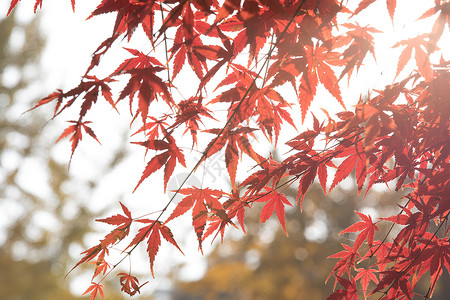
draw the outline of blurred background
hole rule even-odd
[[[87,246],[84,241],[85,235],[92,231],[92,221],[96,216],[88,206],[88,198],[95,190],[98,184],[95,180],[70,177],[66,160],[57,161],[58,156],[55,152],[54,142],[58,135],[57,129],[46,126],[52,114],[51,107],[24,113],[34,105],[36,100],[45,93],[40,87],[44,82],[40,58],[45,44],[43,35],[40,31],[39,17],[25,18],[14,13],[5,19],[6,10],[1,10],[0,23],[0,291],[1,299],[13,300],[30,299],[81,299],[82,289],[74,296],[69,289],[70,280],[65,280],[64,276],[78,258],[79,253]],[[122,299],[118,289],[110,289],[108,299]],[[116,160],[120,157],[121,153],[115,153]]]
[[[40,90],[43,83],[42,62],[40,58],[46,42],[40,30],[39,17],[23,18],[14,14],[4,19],[3,9],[0,18],[0,294],[2,299],[13,300],[88,299],[80,296],[90,283],[89,274],[83,266],[65,278],[66,274],[79,259],[80,252],[93,245],[88,242],[98,237],[97,228],[93,226],[93,219],[107,215],[110,207],[116,207],[121,195],[113,199],[105,199],[101,206],[92,205],[92,200],[102,183],[97,174],[109,174],[127,155],[126,141],[113,147],[113,152],[92,176],[78,176],[68,171],[67,155],[62,158],[54,144],[62,128],[56,123],[48,124],[52,111],[49,107],[25,113],[40,97],[49,92]],[[342,186],[326,196],[316,184],[307,195],[302,214],[296,207],[287,211],[288,238],[276,219],[271,219],[265,224],[259,224],[259,209],[253,209],[246,218],[247,234],[230,229],[222,245],[216,241],[207,255],[200,260],[201,271],[190,277],[183,262],[166,262],[171,267],[159,275],[158,281],[151,280],[136,299],[178,300],[229,299],[325,299],[333,290],[333,281],[323,283],[336,261],[326,257],[342,250],[340,243],[351,244],[355,236],[349,235],[337,236],[340,231],[356,221],[355,210],[371,214],[373,218],[395,214],[397,210],[393,205],[401,196],[379,189],[364,197],[356,195],[354,182],[347,180]],[[106,299],[127,299],[121,292],[116,278],[110,276],[111,280],[104,283]],[[448,299],[450,283],[448,275],[445,271],[432,299]],[[295,190],[287,190],[291,202],[295,202]],[[420,284],[425,292],[428,284],[424,282]],[[158,259],[157,264],[164,265],[166,261]],[[87,239],[91,235],[95,238]]]

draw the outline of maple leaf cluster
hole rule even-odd
[[[85,294],[104,297],[101,282],[118,264],[111,265],[108,261],[110,249],[130,238],[122,253],[128,257],[138,245],[145,244],[152,272],[162,239],[181,251],[167,224],[191,211],[192,225],[200,247],[208,236],[222,236],[230,225],[244,231],[245,210],[261,207],[260,222],[266,222],[274,213],[286,233],[285,208],[294,205],[282,192],[289,185],[298,185],[296,204],[301,208],[309,187],[317,179],[326,194],[351,174],[355,174],[358,192],[367,192],[376,184],[391,185],[396,192],[402,192],[404,200],[396,215],[374,219],[369,215],[357,212],[360,221],[343,230],[340,234],[356,234],[353,245],[342,244],[344,250],[329,257],[338,260],[328,277],[334,279],[335,290],[328,299],[355,299],[375,294],[382,299],[412,299],[416,293],[414,288],[425,273],[430,275],[429,289],[424,298],[431,298],[437,281],[445,270],[450,271],[450,248],[448,216],[450,212],[450,85],[449,64],[438,45],[442,36],[448,33],[450,5],[447,1],[435,0],[419,19],[432,20],[433,24],[429,33],[397,42],[393,47],[401,49],[396,72],[391,84],[359,100],[353,108],[347,108],[341,92],[343,78],[347,76],[349,84],[369,55],[376,57],[374,35],[382,32],[370,26],[361,26],[352,19],[372,6],[374,0],[359,1],[352,12],[343,1],[331,0],[169,0],[102,0],[89,18],[106,13],[116,13],[116,19],[111,36],[100,44],[78,86],[66,92],[58,90],[38,102],[35,107],[55,102],[54,118],[70,107],[79,107],[79,114],[62,133],[59,139],[71,137],[71,159],[85,132],[97,141],[92,122],[85,118],[101,97],[117,110],[118,102],[128,99],[133,125],[139,126],[132,136],[142,133],[144,140],[133,142],[152,154],[135,189],[162,168],[164,191],[175,169],[187,166],[184,134],[189,133],[192,141],[191,148],[197,150],[202,139],[208,141],[188,176],[198,171],[198,167],[216,153],[223,150],[231,189],[196,186],[179,188],[175,193],[185,196],[169,213],[173,197],[155,219],[133,218],[126,205],[120,203],[123,213],[97,220],[115,227],[97,245],[83,252],[83,257],[76,265],[92,261],[95,266],[92,282]],[[318,91],[322,86],[344,110],[332,117],[326,109],[327,103],[320,104],[327,118],[321,121],[312,114],[312,129],[302,130],[285,144],[291,151],[278,162],[270,154],[258,153],[255,139],[257,132],[275,147],[285,129],[306,121],[312,102],[319,103]],[[109,51],[117,40],[128,40],[141,29],[152,48],[148,53],[125,47],[131,57],[118,64],[115,71],[101,80],[93,74],[101,65],[103,55]],[[188,98],[175,97],[182,69],[189,69],[198,81]],[[139,293],[141,286],[136,277],[124,272],[118,274],[122,290],[129,295]],[[249,158],[254,166],[241,181],[236,178],[241,158]],[[387,0],[387,13],[395,24],[396,0]],[[297,104],[288,103],[284,92],[291,85]],[[121,91],[113,91],[110,84],[116,81],[126,83]],[[392,224],[390,232],[380,232],[380,223]],[[165,114],[153,109],[156,104],[164,106]],[[415,66],[413,71],[402,75],[408,64]],[[131,226],[137,227],[137,234],[129,236]],[[8,15],[19,1],[12,0]],[[36,0],[35,9],[42,4],[42,0]],[[226,106],[226,117],[219,113]],[[207,125],[217,121],[217,127]],[[431,61],[440,55],[440,61]]]

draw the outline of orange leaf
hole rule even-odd
[[[98,292],[102,298],[103,300],[104,298],[103,286],[101,284],[93,282],[91,282],[91,286],[81,295],[85,295],[89,293],[91,294],[91,296],[90,300],[94,300],[97,296]]]
[[[155,156],[150,160],[145,168],[141,177],[133,192],[138,188],[141,183],[153,173],[159,169],[163,166],[165,166],[164,171],[164,192],[166,189],[168,180],[169,180],[174,170],[177,161],[181,163],[185,167],[186,165],[184,156],[180,149],[176,146],[174,138],[170,136],[167,137],[168,142],[161,140],[148,140],[144,142],[133,142],[133,143],[141,145],[149,149],[158,150],[168,150]]]
[[[206,224],[208,211],[218,212],[217,211],[225,210],[222,205],[218,200],[223,196],[223,192],[219,190],[212,190],[208,188],[202,189],[195,187],[187,188],[179,190],[179,194],[187,195],[178,204],[164,224],[184,214],[192,208],[192,224],[197,235],[199,243],[200,249],[203,238],[203,234]]]
[[[129,245],[126,249],[127,249],[139,243],[147,238],[147,252],[149,257],[150,263],[150,267],[153,278],[154,276],[154,270],[153,270],[155,258],[158,252],[159,248],[161,244],[161,240],[160,235],[162,234],[163,238],[167,241],[173,245],[182,253],[183,253],[174,239],[172,233],[168,227],[162,224],[158,221],[151,220],[145,219],[140,219],[139,222],[146,223],[151,223],[150,225],[140,228],[137,234]]]
[[[330,192],[339,182],[340,182],[348,176],[355,167],[356,164],[359,158],[358,155],[351,155],[344,160],[339,167],[336,173],[333,181],[329,189]]]
[[[72,149],[70,159],[71,162],[74,153],[79,143],[82,139],[82,129],[98,142],[100,145],[100,143],[92,129],[88,126],[86,124],[92,123],[89,121],[82,122],[78,121],[69,121],[67,122],[75,124],[66,128],[57,140],[56,142],[58,142],[62,139],[71,135],[70,140],[72,143]]]
[[[268,192],[262,197],[255,201],[258,202],[267,202],[261,211],[260,218],[260,222],[263,223],[267,221],[275,210],[278,219],[284,230],[286,235],[289,236],[286,229],[285,218],[285,205],[292,206],[292,205],[286,197],[285,195],[273,189],[265,188]]]
[[[358,273],[355,277],[355,280],[361,280],[362,287],[363,287],[364,296],[367,297],[368,286],[371,280],[375,283],[378,283],[379,281],[377,277],[374,273],[378,273],[378,271],[374,269],[364,269],[360,268],[356,270],[358,271]]]
[[[396,0],[386,0],[386,3],[390,18],[391,18],[392,22],[394,21],[394,16],[396,5]]]
[[[135,295],[136,293],[140,293],[140,288],[147,283],[148,283],[148,281],[141,285],[139,285],[139,279],[134,276],[129,275],[131,274],[123,273],[123,272],[118,274],[121,286],[121,290],[131,296]]]

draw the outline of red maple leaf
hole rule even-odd
[[[95,264],[95,268],[94,273],[92,277],[93,278],[101,274],[104,275],[106,274],[107,270],[111,268],[110,264],[104,260],[104,257],[100,259],[97,259],[97,261],[90,262],[90,264]]]
[[[166,189],[167,183],[174,170],[177,160],[182,166],[186,167],[185,160],[184,156],[182,152],[177,146],[173,137],[171,136],[167,136],[167,142],[163,140],[148,140],[144,142],[133,142],[134,144],[138,144],[143,146],[149,149],[161,151],[162,150],[168,150],[159,154],[158,154],[151,159],[144,170],[140,180],[139,181],[134,190],[135,191],[143,181],[153,173],[159,169],[164,166],[164,192]]]
[[[334,274],[337,275],[337,278],[347,272],[350,277],[350,275],[351,269],[354,268],[356,259],[358,257],[360,257],[359,253],[353,248],[347,245],[343,244],[340,244],[346,249],[328,257],[329,258],[338,258],[340,259],[336,264],[332,271],[330,273],[327,279],[327,281],[330,277],[330,276]],[[333,273],[337,271],[337,274]]]
[[[96,219],[96,221],[101,222],[103,222],[112,225],[117,225],[126,227],[130,226],[130,225],[133,220],[131,216],[131,213],[126,206],[119,202],[125,215],[118,214],[107,218],[101,219]]]
[[[258,163],[259,163],[261,157],[254,150],[248,138],[248,134],[255,130],[251,128],[238,126],[236,128],[232,128],[232,126],[227,126],[225,130],[221,129],[211,129],[204,131],[218,136],[209,143],[205,151],[205,159],[213,155],[222,149],[226,144],[225,153],[225,161],[232,185],[233,189],[235,186],[235,180],[237,167],[239,159],[239,153],[242,152],[246,154]]]
[[[342,25],[350,30],[348,31],[347,36],[341,36],[337,37],[334,46],[338,48],[347,45],[349,45],[342,54],[342,58],[340,62],[346,66],[339,77],[339,80],[343,78],[347,73],[348,75],[349,81],[355,67],[358,70],[367,54],[369,51],[375,59],[375,53],[373,45],[374,41],[373,34],[382,32],[372,27],[368,26],[361,27],[358,23],[353,24],[347,23]]]
[[[375,274],[379,272],[378,271],[372,268],[368,269],[359,268],[358,270],[357,268],[358,273],[355,277],[355,280],[360,280],[363,288],[365,298],[366,296],[367,298],[368,286],[371,280],[372,281],[376,283],[380,282]]]
[[[268,114],[268,121],[273,124],[273,117],[271,118],[268,110],[273,108],[268,108],[270,105],[269,99],[279,102],[286,102],[279,94],[270,87],[259,89],[254,84],[257,77],[256,73],[238,64],[230,64],[232,71],[228,76],[217,85],[216,89],[225,85],[233,85],[233,87],[214,98],[208,103],[225,102],[229,102],[231,103],[228,114],[228,118],[231,119],[234,124],[238,124],[247,120],[254,116],[254,111],[260,106],[260,115]]]
[[[135,57],[124,61],[111,76],[122,74],[129,74],[131,77],[127,84],[121,92],[116,103],[129,96],[130,104],[130,112],[135,95],[137,95],[138,101],[138,107],[134,115],[134,119],[140,114],[142,118],[142,122],[145,123],[147,118],[149,107],[152,101],[160,97],[171,107],[175,104],[168,89],[168,84],[163,81],[156,73],[165,70],[165,67],[155,58],[148,56],[137,50],[124,48],[135,56]]]
[[[179,125],[183,124],[187,127],[183,133],[184,135],[188,130],[191,134],[193,142],[193,146],[197,145],[197,132],[199,129],[199,125],[202,121],[201,118],[202,116],[207,117],[211,119],[216,120],[211,114],[211,111],[202,105],[202,97],[197,98],[191,97],[189,100],[181,101],[178,105],[179,111],[175,121],[167,130],[178,127]]]
[[[362,221],[353,224],[345,229],[339,233],[339,235],[345,233],[357,232],[361,231],[356,240],[353,247],[356,252],[363,242],[367,239],[369,247],[372,247],[373,243],[374,235],[375,231],[378,231],[378,226],[372,220],[370,215],[366,215],[359,212],[355,211],[361,219]]]
[[[83,130],[87,133],[93,138],[100,144],[100,143],[95,134],[93,130],[87,125],[85,125],[93,122],[87,121],[82,122],[80,121],[67,121],[74,124],[66,128],[57,140],[56,142],[58,142],[62,139],[71,135],[70,140],[72,143],[72,148],[71,152],[70,161],[71,161],[76,148],[77,148],[78,144],[82,139],[83,136],[82,131]]]
[[[431,8],[422,15],[419,19],[422,19],[433,16],[437,13],[440,12],[438,17],[437,17],[432,29],[431,34],[432,38],[436,40],[440,39],[443,33],[446,24],[450,25],[450,3],[445,1],[435,1],[436,6]]]
[[[412,285],[407,279],[412,275],[398,270],[392,269],[394,270],[388,270],[380,273],[383,275],[380,281],[370,295],[372,295],[382,290],[387,287],[387,290],[385,291],[386,299],[398,299],[399,296],[402,296],[407,299],[412,299],[414,294]]]
[[[82,295],[86,295],[86,294],[90,293],[91,297],[90,300],[94,300],[97,296],[98,293],[104,300],[104,298],[103,285],[99,284],[100,283],[91,282],[91,284],[89,287]]]
[[[355,167],[355,166],[359,159],[358,155],[351,155],[344,160],[339,167],[336,173],[333,181],[329,189],[330,192],[339,182],[340,182],[348,176]]]
[[[277,105],[272,104],[273,114],[274,119],[273,122],[273,127],[275,138],[275,146],[277,145],[278,137],[280,133],[282,126],[281,126],[284,122],[285,121],[289,124],[296,129],[297,129],[292,118],[286,109],[286,108],[290,107],[290,104],[286,102],[282,102],[282,103],[275,104]],[[271,136],[270,131],[271,133],[271,127],[267,128],[263,121],[262,123],[266,128],[267,131],[269,131],[269,136]]]
[[[223,66],[227,63],[231,63],[231,62],[235,57],[234,52],[235,48],[234,40],[232,43],[230,40],[219,28],[214,28],[214,31],[217,31],[218,36],[220,37],[225,48],[215,45],[211,45],[195,46],[193,47],[195,51],[198,55],[202,56],[211,61],[217,61],[217,63],[207,71],[205,75],[201,79],[198,89],[199,92],[211,79],[219,70]],[[198,20],[197,23],[201,23]]]
[[[265,223],[270,217],[273,213],[275,211],[278,219],[284,230],[286,235],[288,236],[288,233],[286,229],[285,218],[285,205],[292,206],[292,205],[289,201],[284,194],[280,193],[276,190],[267,187],[264,189],[268,192],[265,192],[262,197],[256,196],[260,199],[255,200],[255,202],[267,202],[261,211],[260,218],[260,223]]]
[[[235,86],[213,99],[208,103],[225,102],[232,102],[228,116],[230,119],[233,115],[233,121],[239,123],[248,120],[249,118],[257,116],[257,122],[264,135],[272,142],[273,134],[275,137],[275,143],[276,145],[282,122],[286,121],[295,128],[295,125],[292,119],[285,109],[290,107],[290,104],[284,99],[280,93],[275,90],[273,84],[262,88],[256,88],[252,83],[254,78],[252,73],[243,71],[241,66],[235,65],[235,72],[230,74],[218,87],[227,84],[234,84]],[[252,85],[251,92],[248,91]]]
[[[299,89],[299,98],[302,114],[302,121],[304,121],[307,112],[316,94],[316,90],[319,80],[325,87],[335,98],[341,105],[345,108],[341,95],[338,83],[339,82],[329,64],[338,65],[344,63],[337,60],[337,53],[331,52],[326,47],[318,46],[312,47],[307,44],[304,48],[307,63],[307,67],[302,76]]]
[[[387,10],[388,8],[389,15],[393,23],[394,18],[394,14],[396,6],[396,0],[386,0]],[[355,15],[357,14],[368,7],[371,4],[375,2],[375,0],[364,0],[360,2],[358,7],[355,11],[354,13]]]
[[[236,10],[240,8],[240,2],[242,1],[236,0],[225,0],[221,7],[219,9],[214,22],[214,25],[217,24],[226,18]]]
[[[224,202],[223,206],[226,210],[227,212],[227,216],[231,219],[235,217],[237,217],[239,223],[244,233],[246,233],[245,227],[244,224],[245,212],[245,208],[249,206],[247,202],[245,197],[241,198],[239,193],[239,189],[234,189],[231,194],[228,195],[229,199],[228,200]]]
[[[95,16],[107,13],[117,12],[117,15],[112,36],[116,37],[125,32],[129,40],[137,27],[141,25],[148,38],[153,42],[153,32],[152,32],[154,20],[154,11],[159,8],[154,1],[149,1],[143,2],[139,1],[117,0],[102,0],[102,1],[91,14],[88,18],[89,19]]]
[[[242,187],[246,186],[248,195],[256,194],[260,191],[272,180],[272,186],[276,186],[284,175],[287,168],[287,164],[281,164],[275,160],[271,156],[266,160],[261,159],[261,163],[257,165],[263,169],[254,173],[247,177],[240,185]]]
[[[215,211],[211,211],[211,213],[208,217],[209,222],[208,226],[203,235],[202,240],[206,240],[207,237],[211,235],[216,231],[217,231],[213,239],[214,240],[220,232],[221,238],[221,242],[223,242],[223,240],[225,232],[225,228],[229,225],[231,225],[237,229],[239,228],[232,222],[230,217],[224,209],[223,209]]]
[[[425,79],[426,81],[430,81],[433,77],[433,72],[429,58],[430,54],[431,53],[427,53],[430,43],[428,35],[421,35],[410,39],[401,41],[394,45],[394,47],[406,46],[403,50],[399,58],[397,67],[397,71],[396,76],[402,71],[405,66],[412,56],[412,51],[414,50],[416,64],[420,73]]]
[[[403,212],[400,214],[385,218],[380,219],[393,222],[402,225],[406,225],[397,235],[394,240],[395,245],[399,247],[400,251],[407,242],[412,248],[417,242],[418,238],[422,237],[426,232],[427,229],[430,224],[431,214],[431,208],[426,205],[421,201],[420,202],[414,199],[410,200],[415,203],[415,207],[418,211],[413,213],[411,210],[406,207],[402,207]]]
[[[40,106],[51,102],[55,100],[57,101],[54,112],[54,118],[59,113],[58,110],[60,107],[65,97],[65,95],[61,89],[56,90],[58,91],[52,93],[38,101],[38,103],[32,108],[27,111],[27,112],[31,110],[35,109]]]
[[[55,92],[40,100],[38,102],[31,110],[55,100],[57,101],[53,117],[55,117],[74,103],[76,99],[83,95],[83,99],[79,115],[81,120],[91,108],[93,104],[96,104],[100,90],[102,95],[113,108],[117,111],[115,104],[112,98],[112,94],[111,89],[108,84],[115,81],[115,80],[109,77],[103,79],[99,79],[95,76],[85,75],[80,82],[79,85],[65,93],[59,89]],[[67,99],[66,104],[60,109],[64,99]]]
[[[85,254],[77,263],[67,274],[66,276],[70,273],[77,267],[81,264],[93,260],[97,255],[101,256],[105,257],[104,256],[108,250],[102,247],[101,243],[84,251],[80,254]]]
[[[150,115],[144,124],[143,124],[141,128],[132,134],[131,136],[133,136],[139,133],[144,132],[147,138],[147,140],[154,140],[158,139],[159,135],[167,132],[167,128],[169,125],[165,122],[167,118],[167,114],[166,116],[164,116],[160,119],[159,120],[151,116]]]
[[[298,204],[300,198],[300,208],[302,211],[303,205],[303,201],[307,191],[313,182],[318,170],[319,163],[318,159],[321,159],[316,155],[315,159],[311,159],[307,158],[302,162],[296,165],[296,167],[290,173],[299,173],[303,175],[300,180],[296,198],[296,203]],[[322,178],[325,175],[321,174]],[[323,169],[322,170],[323,173]]]
[[[150,267],[152,275],[154,278],[154,273],[153,269],[155,258],[158,252],[159,248],[161,244],[161,234],[165,240],[173,245],[182,253],[183,253],[174,239],[171,230],[166,226],[160,222],[152,220],[144,219],[140,219],[136,222],[146,223],[150,223],[150,225],[140,228],[138,232],[134,238],[124,251],[137,244],[147,238],[147,252],[149,257],[150,263]]]
[[[95,263],[96,267],[93,278],[94,277],[101,273],[105,273],[110,266],[105,260],[105,256],[109,253],[108,247],[122,240],[129,234],[130,226],[133,220],[130,212],[127,207],[120,202],[120,204],[125,215],[118,214],[107,218],[102,219],[98,219],[95,221],[103,222],[108,224],[118,226],[114,229],[103,238],[98,245],[90,248],[81,253],[85,255],[81,259],[69,272],[69,273],[82,263],[90,261],[97,257]]]
[[[335,150],[333,156],[337,158],[338,157],[347,157],[340,165],[337,169],[335,176],[329,190],[330,191],[339,183],[350,175],[351,172],[355,169],[357,185],[358,185],[358,193],[362,190],[367,174],[367,159],[368,155],[364,151],[362,142],[358,140],[356,135],[352,131],[353,138],[357,141],[350,147],[343,145],[338,146]],[[360,121],[354,121],[358,117],[354,117],[349,119],[349,123],[355,122],[356,123]],[[347,128],[344,130],[348,132]]]
[[[18,4],[19,0],[11,0],[11,3],[7,13],[7,16],[9,16],[9,15],[16,5]]]
[[[443,273],[445,267],[449,273],[450,271],[450,245],[449,238],[439,238],[427,231],[422,237],[421,241],[426,247],[419,258],[416,260],[415,264],[421,265],[427,267],[428,267],[430,274],[432,283],[430,293],[430,297],[432,296],[433,290],[437,281]]]
[[[108,77],[108,78],[101,80],[94,76],[86,75],[80,83],[79,86],[64,94],[66,98],[71,96],[74,98],[78,96],[83,92],[85,93],[83,97],[84,101],[81,105],[80,116],[82,117],[86,115],[87,111],[91,109],[92,105],[95,104],[98,98],[99,91],[101,91],[102,95],[113,108],[117,111],[115,104],[112,98],[112,94],[111,89],[107,84],[116,81]]]
[[[192,208],[192,224],[197,235],[200,249],[203,241],[203,233],[206,225],[208,212],[217,213],[221,211],[225,212],[222,204],[218,200],[223,196],[223,192],[219,190],[212,190],[208,188],[202,189],[195,187],[187,188],[179,190],[180,194],[186,195],[177,205],[176,207],[165,223],[166,223],[184,214]]]
[[[170,12],[178,12],[175,14],[180,14],[181,20],[173,21],[178,16],[170,13],[166,18],[165,25],[161,28],[160,32],[164,31],[166,26],[178,26],[172,48],[168,51],[172,53],[170,59],[174,56],[173,65],[172,81],[174,80],[187,60],[192,69],[199,79],[203,80],[204,76],[204,71],[208,72],[207,64],[207,60],[215,60],[227,53],[224,49],[217,46],[205,46],[200,38],[200,31],[203,31],[203,26],[204,22],[200,21],[206,17],[204,13],[200,11],[194,13],[191,7],[191,1],[187,1],[181,3]],[[214,74],[209,74],[208,77],[210,77]]]
[[[353,278],[352,277],[351,281],[345,278],[338,276],[336,276],[337,281],[339,282],[344,289],[339,289],[332,293],[327,299],[328,300],[357,300],[358,298],[355,279]]]
[[[148,283],[148,281],[140,285],[139,286],[139,282],[138,278],[127,273],[121,273],[118,274],[121,287],[121,290],[131,296],[135,295],[136,293],[140,293],[140,288],[147,283]]]

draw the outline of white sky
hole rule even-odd
[[[59,88],[66,90],[76,85],[90,62],[91,54],[104,39],[110,35],[116,14],[105,15],[84,21],[99,2],[77,0],[76,13],[72,13],[69,0],[46,0],[43,4],[43,10],[38,12],[42,17],[42,31],[47,37],[46,47],[42,58],[42,70],[43,76],[41,90],[37,93],[44,96]],[[102,108],[106,109],[106,113],[102,113],[102,122],[95,123],[96,133],[102,143],[101,147],[87,137],[78,148],[74,156],[70,171],[73,176],[83,178],[87,175],[92,178],[100,179],[100,189],[88,200],[97,211],[112,202],[124,201],[135,216],[137,211],[149,212],[160,209],[168,199],[162,190],[162,179],[156,175],[147,180],[133,195],[131,192],[138,181],[144,166],[143,152],[135,146],[128,147],[135,155],[128,158],[115,170],[108,174],[99,174],[98,164],[104,164],[104,157],[109,157],[109,149],[118,147],[123,141],[123,136],[119,134],[128,128],[130,119],[125,106],[122,114],[118,115],[106,105],[101,104]],[[385,6],[385,1],[378,1],[358,17],[362,26],[368,22],[374,27],[386,32],[376,40],[376,50],[380,55],[376,67],[372,58],[365,60],[371,66],[362,68],[358,76],[359,80],[349,89],[343,90],[343,99],[353,99],[353,104],[357,101],[360,93],[364,93],[373,88],[380,88],[391,82],[396,69],[394,52],[389,48],[399,40],[416,36],[418,32],[432,25],[421,22],[415,22],[425,7],[432,5],[434,1],[413,1],[399,0],[397,4],[396,21],[393,27]],[[204,260],[197,250],[197,242],[192,229],[180,226],[172,229],[176,237],[187,237],[179,241],[186,256],[182,256],[171,248],[163,246],[158,253],[155,268],[157,279],[152,281],[144,290],[151,290],[168,284],[163,280],[158,280],[159,273],[167,273],[172,261],[188,263],[187,273],[194,278],[202,275],[205,267]],[[67,161],[70,147],[68,140],[56,145],[54,152],[60,161]],[[17,7],[20,12],[20,18],[26,19],[30,17],[34,1],[20,1]],[[75,293],[83,292],[89,282],[89,278],[75,279],[73,289]],[[55,132],[63,129],[64,121],[72,118],[68,115],[49,125],[59,127]],[[148,263],[142,263],[142,269],[138,269],[138,264],[132,265],[136,272],[149,270]],[[137,261],[140,254],[144,257],[143,251],[138,251],[142,254],[134,253],[132,260]],[[69,249],[75,256],[85,249]],[[95,226],[101,231],[105,232],[111,228],[104,226]],[[225,177],[224,184],[226,184],[227,172],[223,169],[219,175]],[[123,51],[116,46],[115,55],[123,55]],[[200,156],[184,152],[187,159]],[[100,236],[93,236],[88,239],[94,244]],[[442,45],[450,45],[447,33]],[[317,101],[311,108],[316,111],[321,104]],[[0,11],[5,12],[4,4],[0,4]],[[320,96],[329,99],[329,95],[325,92]],[[327,103],[327,109],[337,105]],[[189,217],[184,220],[189,225]],[[128,268],[126,260],[123,267]],[[208,249],[208,240],[204,247]],[[112,127],[113,136],[109,135]],[[118,212],[119,205],[114,213]],[[377,13],[372,13],[375,8]]]

